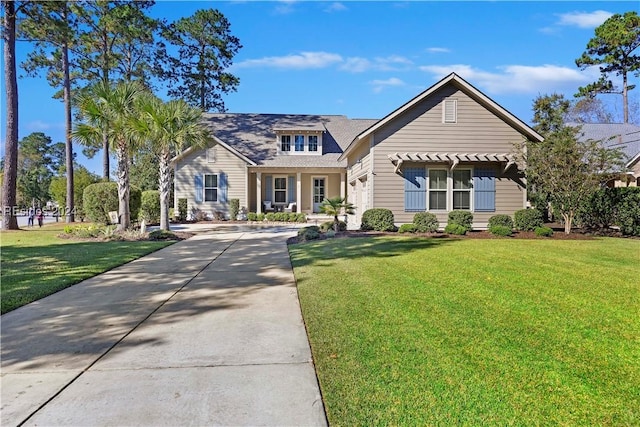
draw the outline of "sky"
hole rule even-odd
[[[231,32],[240,39],[242,46],[230,71],[240,78],[239,89],[223,98],[228,111],[240,113],[342,114],[352,118],[382,118],[450,73],[455,72],[526,123],[531,123],[533,100],[540,95],[560,92],[570,99],[579,87],[598,79],[598,68],[579,70],[574,61],[582,54],[596,27],[613,14],[640,9],[640,2],[556,1],[539,2],[529,1],[422,2],[290,1],[268,2],[244,1],[157,1],[150,14],[171,21],[190,16],[198,9],[216,8],[231,22]],[[25,72],[19,68],[19,139],[33,132],[43,132],[56,141],[64,141],[64,110],[61,102],[51,98],[56,90],[49,87],[44,75],[36,78],[24,77]],[[79,162],[95,173],[102,174],[101,152],[91,159],[83,157],[80,146],[73,144]],[[605,99],[617,116],[621,117],[622,103],[618,96],[608,95]],[[17,61],[21,63],[32,48],[28,43],[17,43]],[[2,118],[6,115],[4,79],[2,79]],[[4,153],[5,125],[2,119],[2,157]],[[633,93],[630,101],[637,104],[639,97]],[[638,84],[638,77],[631,76],[630,84]]]

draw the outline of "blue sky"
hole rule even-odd
[[[640,8],[638,1],[620,2],[501,2],[342,2],[298,1],[262,2],[158,1],[151,14],[173,21],[203,8],[217,8],[230,20],[232,33],[244,44],[234,61],[232,72],[241,78],[238,91],[224,98],[229,112],[343,114],[353,118],[381,118],[448,74],[454,71],[525,122],[530,123],[532,101],[537,95],[556,92],[572,97],[578,87],[598,79],[598,69],[579,70],[574,62],[584,50],[596,27],[614,13],[622,13]],[[51,98],[55,90],[48,86],[45,78],[24,78],[19,79],[20,113],[19,138],[40,130],[60,142],[64,137],[64,115],[62,103]],[[101,173],[101,153],[91,160],[82,157],[81,147],[75,146],[79,161],[94,172]],[[19,42],[16,55],[20,63],[32,47]],[[617,97],[608,95],[613,108],[621,116],[621,103]],[[631,101],[637,104],[639,97],[632,92]],[[2,117],[5,112],[3,84]],[[637,84],[639,79],[633,76],[631,83]],[[2,123],[2,142],[6,131]]]

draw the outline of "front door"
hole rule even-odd
[[[325,178],[313,178],[313,212],[315,213],[319,212],[319,208],[322,202],[325,198]]]

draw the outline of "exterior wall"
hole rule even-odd
[[[203,210],[212,218],[214,211],[222,211],[228,218],[230,200],[236,198],[240,200],[240,206],[247,206],[246,183],[245,175],[247,171],[245,162],[220,145],[215,145],[215,162],[208,163],[205,150],[197,150],[180,160],[175,167],[174,195],[176,202],[180,198],[188,198],[188,214],[194,208]],[[195,203],[195,192],[194,179],[196,175],[214,174],[225,173],[227,180],[227,203],[217,202],[209,202]]]
[[[463,92],[452,85],[447,85],[379,130],[374,135],[374,155],[372,172],[375,176],[375,187],[373,193],[372,207],[387,208],[393,210],[397,224],[412,222],[414,212],[404,212],[404,178],[394,172],[394,166],[387,157],[394,153],[434,152],[447,153],[509,153],[513,151],[513,144],[524,139],[521,134]],[[525,196],[524,183],[516,175],[516,167],[512,166],[503,177],[501,165],[495,164],[496,174],[496,212],[474,212],[474,227],[484,228],[490,216],[501,213],[510,214],[525,207]],[[457,123],[442,123],[442,98],[457,98]],[[446,224],[447,213],[437,213],[442,225]],[[402,167],[411,167],[406,162]],[[459,168],[465,167],[460,163]]]

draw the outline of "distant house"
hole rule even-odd
[[[248,211],[290,210],[308,213],[318,212],[322,199],[337,196],[347,197],[358,209],[350,219],[350,228],[357,228],[363,211],[376,207],[392,209],[397,223],[410,223],[416,212],[428,211],[435,213],[443,225],[450,210],[461,209],[473,211],[475,228],[485,228],[490,216],[501,213],[510,214],[525,207],[527,198],[523,175],[512,155],[514,143],[527,139],[543,140],[534,130],[454,73],[446,77],[380,120],[350,119],[344,116],[259,114],[207,114],[206,118],[214,136],[212,145],[205,149],[188,148],[174,159],[175,185],[175,208],[179,198],[187,198],[189,209],[200,209],[212,216],[216,211],[228,215],[229,200],[236,197]]]
[[[588,123],[582,124],[570,123],[568,125],[580,127],[580,131],[579,135],[581,140],[589,140],[602,141],[606,147],[620,149],[625,157],[625,163],[627,170],[625,174],[610,182],[608,185],[617,187],[626,186],[640,186],[640,127],[632,124],[613,123],[613,124]]]

